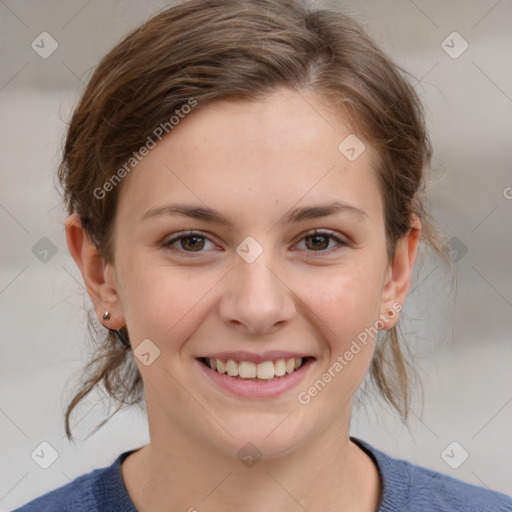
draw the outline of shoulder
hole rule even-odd
[[[377,465],[381,474],[383,485],[381,502],[378,512],[389,512],[399,510],[412,512],[512,512],[512,498],[504,494],[464,482],[443,474],[390,456],[374,448],[367,443],[355,438],[350,438],[371,456]]]
[[[14,510],[13,512],[94,512],[107,510],[113,512],[137,512],[127,493],[120,471],[121,463],[133,450],[121,454],[110,466],[96,469],[75,479],[67,484],[37,498]]]

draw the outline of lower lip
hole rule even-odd
[[[268,398],[280,395],[298,385],[314,362],[314,359],[308,359],[300,368],[273,381],[263,381],[259,382],[239,379],[231,377],[226,374],[221,374],[208,367],[196,358],[196,362],[207,377],[209,377],[215,384],[234,395],[245,398]]]

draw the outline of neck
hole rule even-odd
[[[340,428],[340,424],[333,424],[326,431],[285,454],[269,459],[263,457],[257,461],[246,459],[246,465],[239,459],[192,435],[188,429],[181,429],[174,424],[168,429],[150,429],[151,442],[125,459],[121,471],[130,497],[139,511],[168,511],[171,505],[174,510],[200,511],[240,511],[255,512],[267,509],[285,512],[304,510],[327,510],[373,512],[377,511],[381,485],[378,470],[369,456],[349,439],[347,421],[346,428]],[[150,425],[163,425],[158,422],[152,422],[150,417]]]

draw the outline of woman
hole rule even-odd
[[[317,11],[298,1],[192,0],[161,12],[129,35],[104,58],[95,71],[71,120],[59,174],[69,215],[65,225],[69,251],[80,269],[97,317],[109,332],[100,351],[90,365],[82,388],[67,408],[66,431],[73,408],[99,384],[122,404],[145,400],[151,443],[120,455],[110,467],[95,470],[17,510],[201,511],[322,510],[351,511],[512,511],[512,500],[503,494],[477,487],[391,457],[348,434],[353,398],[368,370],[383,396],[406,419],[409,400],[408,373],[396,327],[409,287],[420,241],[442,254],[439,236],[424,206],[423,183],[432,152],[418,97],[397,67],[350,17],[334,11]]]

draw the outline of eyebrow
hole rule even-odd
[[[180,204],[168,204],[162,206],[153,208],[144,213],[140,220],[142,222],[146,221],[155,217],[163,215],[178,215],[213,223],[223,224],[232,229],[234,223],[232,219],[209,207]],[[368,214],[363,210],[354,206],[341,201],[335,201],[335,202],[323,205],[319,205],[296,208],[288,212],[279,223],[290,224],[310,219],[320,218],[333,215],[339,213],[348,213],[361,220],[368,218]]]

